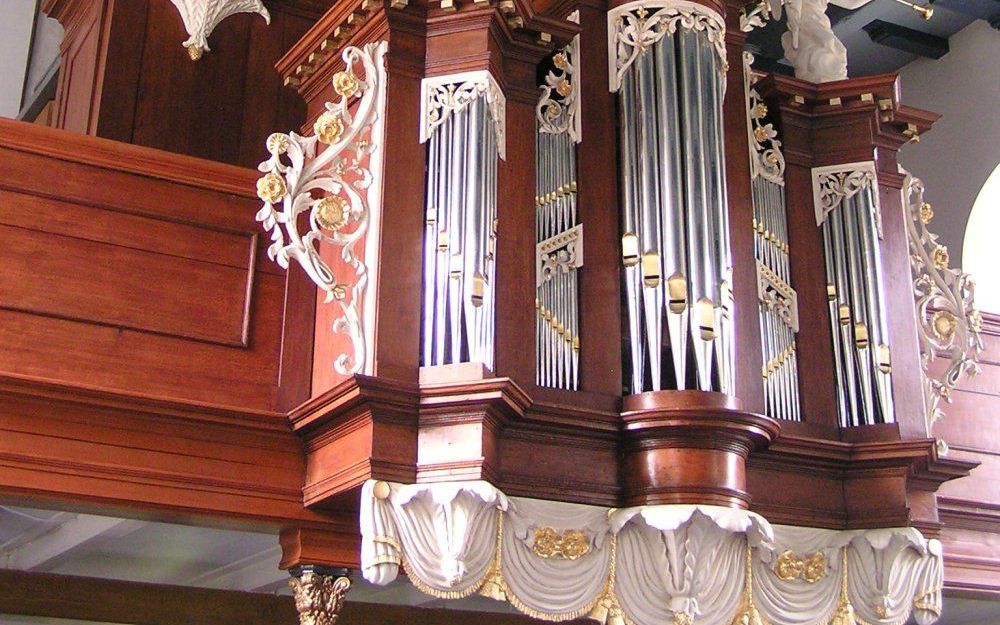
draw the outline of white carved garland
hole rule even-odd
[[[830,211],[837,207],[844,199],[849,198],[870,185],[872,185],[876,228],[879,238],[882,238],[881,212],[878,191],[875,187],[877,179],[874,161],[864,161],[816,168],[812,168],[812,179],[814,206],[817,225],[822,225]]]
[[[326,111],[315,122],[313,135],[304,137],[293,132],[273,134],[266,141],[271,157],[258,166],[265,175],[257,182],[258,194],[264,203],[255,218],[272,234],[267,256],[287,270],[291,258],[298,262],[318,287],[326,291],[326,302],[336,301],[343,314],[333,322],[333,331],[349,336],[352,351],[340,354],[333,365],[343,375],[371,371],[376,269],[381,216],[383,121],[385,106],[385,66],[386,42],[375,42],[360,48],[348,46],[342,54],[346,69],[333,77],[334,90],[342,97],[338,102],[326,104]],[[354,273],[342,282],[320,255],[320,242],[335,248],[344,262]],[[300,232],[300,215],[308,211],[308,230]],[[364,239],[365,259],[358,258],[354,249]]]
[[[617,92],[621,85],[622,77],[628,68],[644,51],[667,35],[677,32],[678,28],[705,32],[709,40],[713,44],[719,59],[719,70],[724,76],[727,66],[725,44],[725,22],[718,13],[702,5],[686,0],[637,0],[618,6],[608,12],[609,66],[609,87],[611,92]]]
[[[555,69],[546,74],[544,84],[540,86],[542,93],[536,106],[536,118],[538,122],[539,132],[553,134],[567,132],[574,142],[579,143],[582,137],[581,127],[580,106],[581,91],[580,82],[581,77],[577,69],[577,64],[580,57],[580,38],[577,34],[567,46],[558,52],[553,59]],[[576,23],[579,19],[579,11],[574,11],[567,19]]]
[[[401,566],[417,589],[438,598],[455,599],[478,594],[507,602],[532,617],[555,622],[585,617],[610,625],[721,625],[764,622],[773,625],[825,625],[829,622],[903,624],[912,614],[921,625],[930,625],[940,614],[942,574],[941,546],[937,540],[926,540],[913,528],[842,531],[772,525],[753,512],[712,506],[668,505],[614,509],[506,496],[485,481],[408,485],[369,481],[361,491],[362,576],[380,586],[394,581]]]
[[[478,97],[485,97],[496,137],[500,158],[506,161],[505,142],[506,118],[506,99],[498,84],[491,73],[485,69],[475,71],[424,78],[421,84],[421,116],[420,143],[426,142],[443,123],[453,114],[462,110]]]
[[[951,402],[951,393],[963,376],[973,376],[979,373],[978,358],[984,347],[980,333],[981,315],[975,308],[974,281],[970,275],[949,267],[947,248],[937,242],[938,237],[927,229],[927,225],[933,217],[933,208],[923,199],[924,189],[922,181],[901,169],[906,176],[902,189],[904,205],[908,212],[906,220],[918,326],[918,334],[924,382],[924,405],[928,437],[933,435],[933,424],[944,416],[941,401]],[[942,353],[948,361],[948,367],[936,378],[929,375],[929,366]],[[938,441],[943,453],[948,449],[943,441]]]
[[[204,52],[210,50],[207,40],[216,26],[228,17],[238,13],[259,13],[270,25],[270,14],[261,0],[171,0],[180,14],[186,30],[190,37],[181,44],[188,50],[191,60],[199,60]]]
[[[777,139],[777,133],[772,123],[764,123],[768,110],[754,86],[758,79],[752,70],[753,54],[743,51],[745,98],[748,115],[748,132],[752,179],[761,176],[777,185],[784,186],[785,159],[781,150],[781,141]]]

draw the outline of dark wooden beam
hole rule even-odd
[[[873,42],[905,52],[933,59],[939,59],[949,52],[948,39],[889,22],[876,19],[864,26],[863,28]]]
[[[9,570],[0,570],[0,614],[70,619],[133,625],[299,625],[292,597],[266,594],[156,584]],[[528,625],[538,622],[521,615],[473,612],[392,605],[347,602],[338,622],[344,625],[399,625],[447,625],[470,622],[486,625]],[[582,619],[569,624],[583,625],[586,621]]]

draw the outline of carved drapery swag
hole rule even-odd
[[[940,542],[923,538],[914,528],[842,531],[772,525],[752,512],[712,506],[670,505],[618,509],[509,497],[485,482],[406,485],[369,481],[362,490],[362,573],[367,580],[384,586],[396,579],[400,564],[416,587],[435,597],[453,599],[479,594],[506,601],[532,617],[557,622],[585,616],[605,624],[661,625],[665,623],[723,625],[755,617],[773,625],[823,625],[848,609],[866,623],[903,623],[912,613],[921,625],[930,625],[940,613],[942,573]]]
[[[902,191],[907,214],[906,220],[918,326],[918,334],[924,382],[924,405],[928,436],[933,436],[933,424],[944,416],[942,401],[951,402],[951,392],[963,377],[976,375],[979,371],[977,360],[984,347],[980,332],[982,315],[975,309],[974,282],[970,275],[950,267],[947,248],[939,243],[937,235],[929,231],[928,224],[934,215],[932,206],[923,200],[924,188],[921,180],[903,171],[906,175]],[[937,377],[930,374],[930,366],[939,356],[947,360],[947,367]],[[945,443],[939,440],[941,451],[947,451]]]
[[[333,322],[333,331],[349,336],[351,351],[340,354],[333,365],[340,374],[370,373],[374,311],[371,296],[375,287],[382,190],[383,126],[386,75],[385,68],[386,41],[366,44],[365,48],[346,47],[342,54],[346,69],[333,76],[333,88],[341,100],[329,104],[314,124],[314,135],[304,137],[293,132],[272,134],[266,141],[271,157],[258,166],[264,176],[257,181],[257,193],[264,204],[255,217],[272,236],[267,255],[286,270],[293,258],[326,294],[326,302],[334,301],[341,307],[341,316]],[[339,278],[320,254],[320,244],[335,250],[350,274]],[[301,233],[299,215],[308,213],[308,231]],[[357,245],[364,244],[364,259],[356,255]]]

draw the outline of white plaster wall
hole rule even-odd
[[[36,0],[2,0],[0,20],[0,116],[15,117],[20,110],[23,87],[34,19],[36,12]]]
[[[904,146],[900,153],[900,163],[926,184],[925,198],[934,206],[935,217],[931,225],[932,231],[940,235],[940,242],[948,246],[953,266],[961,266],[963,241],[968,217],[981,187],[1000,160],[1000,33],[983,20],[977,20],[950,38],[950,52],[939,60],[917,59],[900,70],[903,103],[943,114],[943,118],[916,143]],[[1000,243],[995,257],[1000,266]]]

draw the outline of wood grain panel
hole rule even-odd
[[[0,306],[6,309],[242,347],[247,344],[247,299],[252,280],[253,238],[237,237],[229,244],[247,251],[250,264],[240,269],[195,259],[173,256],[62,235],[0,225],[0,264],[5,268],[0,274]]]

